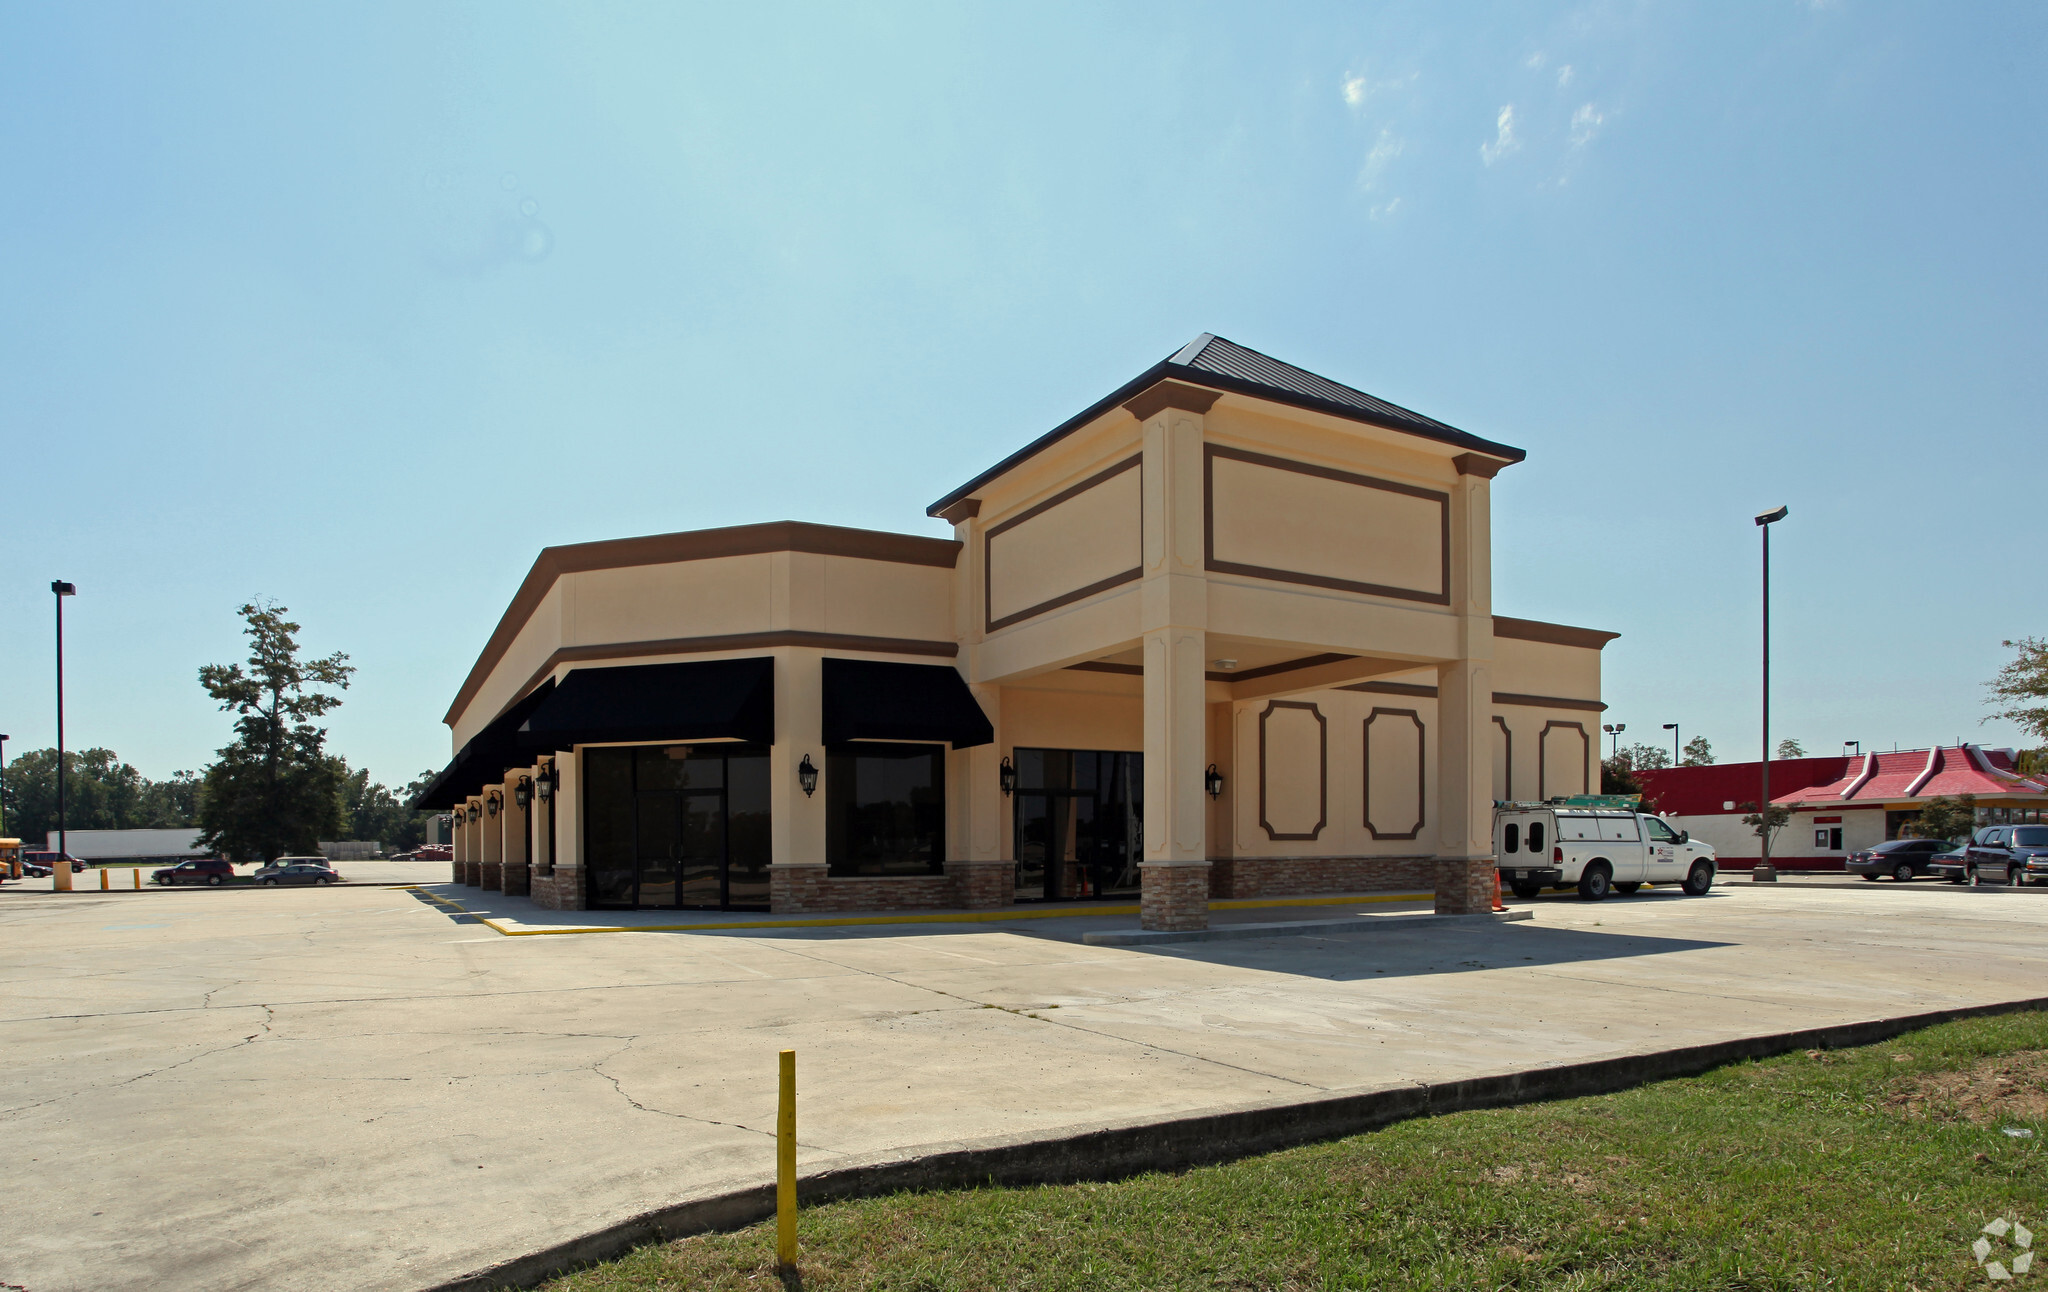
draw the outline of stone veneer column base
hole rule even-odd
[[[451,861],[451,882],[459,884],[465,882],[465,869],[466,863],[459,861]]]
[[[506,895],[526,896],[530,894],[530,867],[525,863],[504,864],[502,871],[502,890]]]
[[[1015,899],[1015,862],[999,860],[973,860],[945,862],[945,875],[954,883],[954,899],[959,907],[967,909],[992,909],[1011,905]]]
[[[462,877],[461,882],[468,886],[474,887],[479,885],[481,881],[481,863],[476,861],[462,862]]]
[[[825,909],[828,905],[822,900],[828,875],[828,864],[821,863],[776,863],[769,866],[771,913],[800,913]]]
[[[1490,912],[1496,865],[1495,857],[1488,856],[1476,858],[1437,858],[1434,913],[1441,915],[1466,915]]]
[[[502,887],[502,863],[484,862],[481,866],[480,886],[487,891],[500,891]]]
[[[1141,863],[1141,927],[1148,931],[1194,931],[1208,928],[1210,865],[1206,862],[1190,864]]]

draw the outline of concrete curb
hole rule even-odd
[[[1462,915],[1437,915],[1430,913],[1351,917],[1316,921],[1288,921],[1214,926],[1208,929],[1176,932],[1133,930],[1083,932],[1080,942],[1093,946],[1134,946],[1305,935],[1336,936],[1372,935],[1391,925],[1498,923],[1533,919],[1533,910],[1519,910]]]
[[[2048,1009],[2048,996],[1748,1037],[1696,1046],[1435,1083],[1399,1085],[1303,1101],[1276,1101],[1136,1122],[1075,1128],[1065,1133],[913,1147],[802,1176],[798,1196],[805,1205],[898,1192],[995,1186],[1012,1187],[1122,1178],[1153,1171],[1176,1171],[1347,1136],[1424,1116],[1608,1093],[1664,1079],[1692,1076],[1729,1063],[1801,1050],[1847,1048],[1874,1043],[1912,1030],[1961,1019]],[[774,1215],[774,1186],[764,1183],[662,1207],[559,1244],[426,1288],[421,1292],[487,1292],[529,1288],[574,1269],[619,1257],[636,1247],[700,1233],[737,1229]]]

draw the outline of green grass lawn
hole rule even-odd
[[[2048,1014],[2023,1014],[1944,1025],[1875,1046],[1746,1063],[1609,1096],[1429,1118],[1354,1137],[1202,1169],[1093,1184],[900,1195],[820,1206],[802,1213],[801,1285],[808,1289],[1433,1289],[1437,1288],[1936,1289],[1988,1284],[1969,1247],[1986,1223],[2002,1216],[2048,1232]],[[556,1292],[774,1288],[773,1224],[657,1245],[545,1285]],[[2013,1284],[2048,1283],[2048,1253]]]

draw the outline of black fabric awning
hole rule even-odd
[[[570,671],[549,699],[532,712],[518,732],[518,743],[527,751],[566,750],[579,743],[660,741],[725,738],[772,743],[774,723],[774,661],[769,657],[711,661],[585,668]]]
[[[822,660],[823,705],[822,740],[828,745],[854,740],[942,741],[961,749],[993,742],[993,727],[956,669],[942,665],[926,665],[864,660],[826,658]]]
[[[499,783],[508,768],[529,765],[533,760],[518,744],[516,736],[522,723],[556,690],[554,679],[548,679],[486,726],[460,750],[453,761],[410,804],[416,810],[441,810],[455,806],[487,785]]]

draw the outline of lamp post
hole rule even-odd
[[[1618,743],[1619,735],[1625,731],[1625,723],[1603,724],[1602,731],[1611,736],[1611,742],[1610,761],[1618,757]]]
[[[1752,873],[1752,881],[1758,883],[1776,883],[1779,877],[1770,859],[1770,772],[1771,748],[1769,740],[1770,664],[1770,526],[1786,517],[1789,509],[1785,505],[1755,516],[1755,523],[1762,533],[1762,584],[1761,724],[1762,748],[1759,807],[1760,861]]]
[[[66,832],[66,815],[64,731],[63,646],[63,598],[77,594],[74,584],[59,580],[50,584],[55,600],[56,690],[57,721],[56,800],[58,828],[58,854],[53,865],[53,888],[57,891],[70,891],[72,887]]]
[[[1666,723],[1662,725],[1664,729],[1673,731],[1674,749],[1673,764],[1674,769],[1679,766],[1682,758],[1682,753],[1680,741],[1679,724],[1675,723]]]

